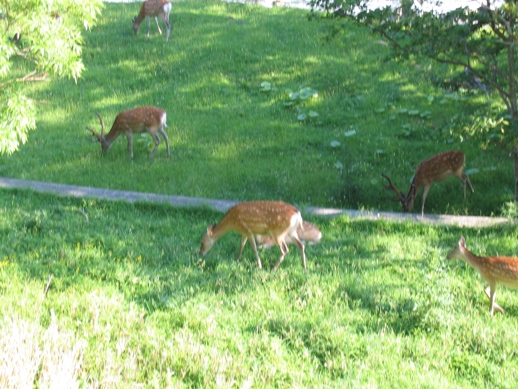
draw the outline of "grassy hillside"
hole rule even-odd
[[[44,387],[57,378],[61,387],[104,388],[355,388],[359,387],[466,388],[513,388],[518,378],[517,341],[518,296],[502,286],[497,292],[497,302],[507,311],[491,319],[480,276],[464,263],[445,261],[445,256],[463,234],[471,251],[483,255],[496,253],[516,255],[517,228],[466,229],[334,219],[312,219],[324,232],[321,244],[307,247],[308,273],[303,272],[297,251],[293,248],[277,273],[270,271],[278,257],[277,249],[261,252],[264,270],[259,270],[248,245],[240,262],[236,260],[239,238],[235,233],[222,238],[204,258],[198,257],[200,239],[207,225],[220,219],[219,213],[201,209],[175,209],[165,205],[133,204],[64,198],[21,191],[0,191],[0,332],[0,386],[13,388]]]
[[[454,179],[433,187],[427,199],[426,212],[480,215],[499,214],[504,203],[514,199],[513,166],[508,151],[514,141],[506,131],[506,142],[494,142],[501,137],[502,126],[487,122],[488,111],[495,118],[502,109],[496,98],[466,91],[455,92],[439,87],[456,75],[451,70],[426,63],[397,63],[387,59],[388,47],[367,31],[351,24],[342,37],[329,43],[323,43],[323,23],[307,22],[307,11],[281,8],[266,9],[251,5],[188,1],[175,3],[171,16],[172,30],[169,42],[152,27],[150,40],[145,38],[146,27],[135,37],[131,28],[131,18],[139,11],[139,3],[107,4],[98,26],[85,34],[84,61],[87,70],[77,84],[67,79],[25,85],[38,107],[38,130],[30,134],[29,142],[12,156],[0,156],[0,172],[3,176],[118,189],[236,200],[281,199],[299,205],[327,206],[384,210],[400,210],[399,204],[391,202],[380,174],[384,171],[405,192],[419,161],[440,151],[456,148],[464,150],[467,156],[467,167],[476,192],[463,203],[460,182]],[[135,160],[130,162],[125,139],[118,139],[107,156],[101,157],[100,148],[85,129],[85,125],[100,129],[95,113],[101,113],[108,128],[119,111],[141,105],[157,105],[167,111],[172,156],[167,158],[163,143],[152,161],[146,160],[153,143],[147,135],[134,140]],[[305,86],[318,91],[318,96],[298,103],[298,109],[284,105],[290,99],[284,90],[300,91]],[[296,118],[301,112],[309,116],[304,122]],[[310,110],[318,113],[318,117],[309,117]]]

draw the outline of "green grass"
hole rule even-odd
[[[514,227],[462,230],[458,228],[350,220],[344,217],[333,219],[312,219],[324,232],[321,244],[307,247],[308,273],[303,271],[296,249],[291,250],[278,272],[270,272],[278,256],[277,249],[261,252],[265,270],[259,270],[248,245],[241,261],[236,260],[239,238],[235,233],[222,238],[203,259],[197,253],[205,226],[221,219],[221,214],[205,209],[176,209],[167,205],[133,204],[57,197],[24,191],[0,191],[0,313],[0,327],[4,335],[0,344],[0,381],[4,387],[10,378],[12,387],[42,386],[56,375],[85,387],[187,387],[206,388],[227,387],[316,388],[390,387],[451,388],[514,387],[518,377],[517,342],[518,296],[504,287],[498,289],[497,302],[507,310],[491,319],[481,277],[464,263],[445,261],[445,256],[463,233],[472,252],[482,254],[516,254],[517,231]],[[17,386],[16,378],[32,383]],[[43,294],[51,274],[48,292]]]
[[[393,195],[383,188],[382,172],[388,174],[402,191],[406,191],[415,168],[420,161],[440,151],[457,148],[464,150],[475,191],[463,202],[460,182],[452,179],[433,187],[426,203],[426,212],[479,215],[499,214],[503,204],[514,199],[513,168],[507,145],[488,142],[495,133],[470,133],[477,119],[491,110],[502,110],[495,95],[493,99],[479,94],[452,94],[434,85],[451,76],[451,70],[426,63],[397,63],[388,59],[388,48],[367,31],[351,24],[341,38],[326,44],[322,41],[324,23],[307,21],[307,11],[282,8],[266,9],[251,5],[188,1],[175,3],[171,16],[172,30],[169,42],[152,27],[150,40],[145,38],[145,32],[135,37],[129,23],[140,4],[107,4],[98,25],[86,34],[83,55],[86,70],[76,86],[71,80],[57,80],[25,85],[38,107],[37,130],[30,134],[29,142],[13,155],[0,157],[0,175],[11,177],[148,192],[235,200],[280,199],[299,205],[327,206],[381,210],[401,210],[400,205],[387,199]],[[118,139],[105,157],[84,126],[100,129],[95,113],[100,112],[108,128],[119,111],[141,105],[157,105],[167,110],[172,156],[167,158],[163,143],[152,162],[146,160],[152,144],[149,136],[136,138],[134,147],[135,160],[130,162],[124,138]],[[299,124],[296,111],[285,107],[285,89],[299,90],[304,85],[318,90],[318,97],[306,103],[302,109],[318,111],[320,117]],[[272,82],[276,90],[261,92],[262,81]],[[509,144],[514,144],[512,136],[506,133]]]
[[[496,301],[507,311],[491,319],[480,275],[463,263],[444,260],[448,252],[463,234],[471,251],[479,255],[516,255],[516,226],[466,229],[419,224],[358,221],[346,218],[324,219],[303,215],[322,229],[322,243],[307,247],[308,273],[303,272],[296,249],[290,251],[278,272],[270,272],[279,255],[276,249],[260,253],[265,270],[259,270],[248,245],[240,262],[236,260],[239,237],[232,233],[220,240],[203,259],[197,253],[206,226],[220,220],[222,214],[206,209],[177,209],[164,204],[124,203],[59,197],[18,190],[2,190],[0,200],[0,387],[47,387],[58,376],[62,387],[103,388],[363,388],[515,388],[518,377],[518,298],[515,292],[499,287]],[[399,186],[408,182],[418,161],[447,147],[464,149],[476,192],[463,202],[459,183],[453,179],[432,188],[425,211],[464,214],[496,214],[513,196],[512,164],[503,146],[488,142],[489,134],[467,136],[473,115],[495,108],[491,100],[477,94],[441,103],[446,92],[435,87],[429,79],[449,76],[448,70],[424,64],[404,65],[384,60],[388,50],[366,31],[351,26],[341,40],[320,44],[322,23],[307,23],[305,11],[212,2],[175,2],[169,43],[152,28],[151,38],[134,36],[129,23],[139,4],[107,4],[99,25],[85,36],[84,60],[88,69],[77,85],[65,80],[26,85],[38,106],[38,128],[12,157],[0,156],[0,174],[4,176],[100,187],[234,200],[281,199],[300,205],[354,207],[398,210],[381,187],[380,172],[388,173]],[[97,126],[96,111],[110,124],[120,110],[149,103],[167,109],[172,155],[167,159],[164,144],[149,162],[150,138],[135,139],[135,160],[130,162],[124,138],[117,141],[104,158],[84,127]],[[319,90],[319,97],[304,108],[319,112],[319,119],[298,124],[295,111],[284,108],[284,88],[297,89],[303,85]],[[272,82],[278,90],[260,92],[262,81]],[[408,110],[430,111],[430,115],[408,115]]]

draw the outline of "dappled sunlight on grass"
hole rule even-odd
[[[85,34],[83,58],[87,70],[75,85],[70,79],[23,85],[32,93],[38,109],[37,131],[31,133],[29,142],[11,157],[1,156],[0,173],[12,177],[149,192],[232,199],[282,198],[290,202],[335,207],[399,210],[398,205],[385,200],[379,174],[386,173],[399,183],[408,181],[420,160],[446,148],[461,148],[467,153],[467,166],[479,169],[473,179],[475,193],[462,202],[448,181],[434,186],[428,200],[427,211],[466,214],[498,214],[502,202],[512,199],[511,165],[505,154],[491,147],[482,151],[469,136],[457,136],[458,130],[470,131],[464,120],[489,101],[482,96],[452,97],[443,105],[444,92],[429,81],[440,77],[444,69],[429,64],[396,62],[388,60],[389,48],[380,44],[369,31],[351,24],[341,38],[325,43],[322,30],[326,22],[307,22],[307,11],[215,2],[178,2],[173,6],[171,39],[167,43],[152,24],[150,38],[132,33],[130,20],[138,12],[139,4],[107,4],[98,26]],[[156,105],[167,111],[167,132],[171,139],[171,158],[165,158],[161,144],[153,162],[146,161],[150,138],[137,138],[134,162],[128,159],[125,138],[118,139],[108,154],[102,158],[99,145],[91,142],[85,127],[99,128],[96,112],[101,113],[108,131],[119,111],[143,105]],[[287,107],[285,90],[299,91],[305,86],[318,91],[318,97],[300,103],[298,107]],[[220,166],[213,169],[214,177],[206,174],[206,160],[216,149]],[[243,142],[242,150],[228,146],[228,142]],[[261,89],[263,81],[274,86],[267,92]],[[93,174],[92,167],[103,170],[103,175]],[[256,184],[250,174],[251,170],[257,175]],[[488,164],[497,170],[484,170]]]
[[[426,387],[432,379],[443,387],[476,386],[499,381],[502,372],[517,365],[511,353],[516,344],[517,294],[502,287],[498,301],[505,301],[506,313],[490,320],[482,282],[466,264],[445,261],[446,252],[462,233],[470,239],[472,249],[485,254],[506,246],[511,254],[517,237],[515,228],[464,229],[409,223],[370,222],[340,217],[332,219],[308,218],[324,232],[320,244],[306,246],[308,272],[303,271],[297,251],[292,248],[278,271],[270,271],[280,254],[277,248],[260,252],[265,270],[258,270],[250,245],[246,246],[241,260],[236,260],[240,235],[229,233],[203,258],[197,254],[205,227],[221,219],[222,214],[206,209],[176,209],[164,204],[133,204],[50,196],[26,191],[3,191],[0,197],[0,246],[5,256],[0,261],[0,313],[0,325],[10,342],[0,345],[0,358],[10,357],[3,367],[26,355],[20,344],[32,349],[31,356],[47,354],[53,358],[26,358],[43,373],[28,379],[40,383],[59,370],[77,382],[110,382],[122,386],[153,381],[159,387],[190,385],[207,387],[256,384],[266,387],[322,387],[354,387],[375,384],[381,388],[396,385]],[[274,174],[259,175],[252,171],[251,176],[260,181]],[[491,374],[472,374],[487,369]],[[504,382],[515,382],[512,374]],[[218,175],[207,171],[213,180]]]

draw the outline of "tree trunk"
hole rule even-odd
[[[511,154],[513,155],[514,159],[514,167],[515,185],[515,201],[518,201],[518,144],[516,144]]]
[[[515,49],[514,42],[510,42],[507,52],[507,57],[509,68],[508,80],[509,82],[509,93],[510,115],[513,121],[513,127],[517,128],[516,127],[516,119],[518,115],[517,96],[517,91],[518,87],[517,82],[515,69],[516,61],[516,54]],[[515,193],[515,201],[518,201],[518,144],[516,144],[513,149],[512,153],[514,158]],[[511,31],[514,31],[515,24],[513,19],[510,19],[509,22]],[[514,40],[515,36],[512,37]]]

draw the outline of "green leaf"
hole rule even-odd
[[[302,100],[306,100],[312,97],[316,97],[318,93],[317,91],[309,87],[305,87],[300,90],[298,97]]]
[[[263,81],[261,84],[261,88],[260,90],[264,92],[267,92],[272,90],[272,85],[271,83],[267,81]]]

